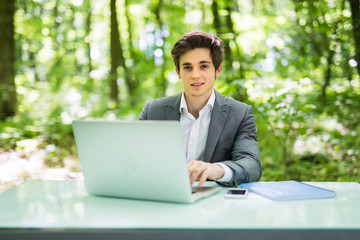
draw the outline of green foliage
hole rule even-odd
[[[110,71],[110,21],[108,1],[42,0],[32,1],[18,0],[15,21],[17,65],[16,84],[19,104],[16,116],[0,123],[0,148],[21,150],[28,139],[37,139],[37,148],[47,151],[47,165],[52,167],[63,166],[63,158],[76,155],[71,125],[71,120],[87,118],[122,119],[136,119],[147,99],[175,94],[181,91],[181,84],[177,78],[170,53],[173,44],[185,32],[198,29],[218,34],[227,44],[226,58],[222,75],[216,81],[216,87],[220,92],[252,105],[256,120],[263,167],[263,180],[276,180],[293,179],[307,181],[360,181],[360,110],[360,80],[356,71],[355,46],[352,30],[351,13],[348,1],[310,1],[306,0],[288,1],[219,1],[165,1],[148,0],[140,2],[133,0],[117,0],[119,26],[126,70],[123,65],[118,68],[119,103],[114,102],[109,98],[110,86],[107,79]],[[215,14],[219,19],[219,28],[214,25]],[[217,2],[218,12],[212,11]]]

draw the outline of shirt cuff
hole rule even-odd
[[[233,176],[233,172],[226,164],[220,163],[214,163],[220,165],[225,171],[224,176],[221,178],[216,180],[216,181],[221,182],[230,182]]]

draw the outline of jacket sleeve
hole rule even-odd
[[[241,183],[248,182],[258,181],[261,177],[262,171],[260,160],[260,155],[256,133],[256,126],[252,108],[251,106],[248,106],[245,113],[244,117],[239,126],[237,130],[235,140],[233,144],[231,155],[232,155],[232,159],[221,162],[230,167],[233,172],[233,176],[230,182],[218,182],[218,184],[226,186],[235,186]]]
[[[140,114],[139,118],[137,119],[140,120],[147,120],[147,116],[149,105],[149,101],[147,101],[141,113]]]

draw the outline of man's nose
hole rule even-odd
[[[200,70],[196,68],[194,68],[192,74],[192,78],[195,79],[199,77],[200,75]]]

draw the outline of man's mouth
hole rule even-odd
[[[205,83],[192,83],[191,86],[195,86],[195,87],[203,85]]]

